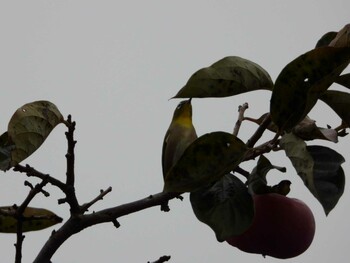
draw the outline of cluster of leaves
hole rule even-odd
[[[321,204],[327,214],[335,207],[344,190],[345,178],[341,165],[345,160],[339,153],[327,147],[321,146],[308,146],[305,141],[319,139],[338,142],[338,137],[346,135],[345,129],[350,127],[350,93],[328,89],[334,82],[350,88],[350,74],[341,74],[350,62],[350,24],[338,32],[329,32],[319,40],[315,48],[298,57],[285,66],[274,83],[268,73],[261,66],[240,57],[225,57],[209,67],[201,69],[192,75],[185,86],[173,98],[194,98],[225,97],[262,89],[271,91],[270,111],[257,119],[242,117],[240,121],[248,119],[257,123],[261,126],[247,143],[243,143],[236,135],[223,132],[214,132],[201,136],[190,145],[165,177],[164,192],[190,192],[190,198],[193,210],[198,219],[208,225],[214,230],[218,241],[224,241],[229,237],[243,233],[251,225],[254,214],[254,208],[251,194],[275,192],[286,195],[289,191],[290,182],[286,180],[275,186],[268,186],[266,176],[269,170],[276,169],[285,172],[284,168],[273,166],[263,154],[273,150],[283,150],[309,190]],[[318,100],[325,102],[340,118],[340,126],[334,129],[317,127],[316,122],[307,116]],[[266,129],[275,133],[275,138],[255,148],[254,145]],[[238,164],[260,156],[256,166],[251,172],[245,171]],[[245,184],[235,174],[240,173],[247,177]]]
[[[5,171],[15,166],[32,154],[39,148],[54,128],[59,124],[63,122],[63,116],[53,103],[46,101],[37,101],[35,102],[26,104],[16,110],[8,124],[8,130],[0,136],[0,170]],[[4,207],[0,207],[0,232],[5,233],[17,233],[17,230],[20,228],[22,232],[34,231],[44,229],[62,221],[62,219],[49,210],[40,208],[26,207],[24,205],[20,214],[17,206],[8,206]]]
[[[71,216],[63,226],[58,230],[59,234],[53,233],[39,255],[36,262],[47,262],[62,243],[72,235],[92,225],[105,222],[111,222],[118,227],[117,218],[156,205],[160,205],[184,192],[190,192],[190,199],[195,214],[199,220],[209,225],[214,231],[218,240],[223,241],[229,237],[243,233],[250,225],[254,216],[252,194],[273,192],[285,195],[289,192],[289,181],[285,180],[274,186],[269,186],[266,179],[267,173],[273,168],[285,173],[284,167],[272,165],[264,155],[273,150],[279,149],[283,150],[310,191],[319,201],[327,214],[335,207],[344,190],[345,178],[341,165],[345,160],[339,153],[327,147],[321,146],[308,146],[305,141],[319,139],[337,142],[339,136],[346,135],[345,129],[350,126],[350,116],[348,109],[350,102],[350,93],[328,89],[335,82],[350,89],[350,74],[341,74],[350,62],[350,24],[338,32],[329,32],[320,39],[315,48],[293,60],[283,69],[274,84],[266,70],[255,63],[240,57],[226,57],[213,64],[194,73],[183,88],[173,98],[192,98],[225,97],[262,89],[271,91],[270,112],[263,114],[258,120],[242,116],[246,107],[240,107],[240,116],[234,134],[219,131],[203,135],[193,142],[166,175],[163,192],[131,203],[98,211],[91,214],[85,214],[89,207],[109,192],[109,188],[89,203],[79,205],[74,189],[74,144],[73,133],[75,126],[71,119],[65,120],[55,105],[47,101],[36,101],[22,106],[13,115],[8,125],[8,130],[0,136],[0,170],[6,171],[12,168],[16,171],[39,178],[43,181],[34,187],[30,183],[26,183],[31,189],[25,201],[19,206],[0,207],[0,233],[17,233],[18,239],[16,246],[17,251],[23,239],[22,232],[41,230],[63,220],[47,209],[29,207],[28,205],[37,193],[49,194],[42,189],[48,183],[60,188],[66,197],[58,202],[70,204]],[[61,123],[65,123],[69,129],[66,135],[68,143],[66,183],[39,172],[29,166],[18,165],[39,148],[54,128]],[[336,128],[320,128],[307,115],[318,100],[322,100],[340,116],[341,124]],[[239,126],[242,120],[249,120],[258,123],[259,127],[249,140],[245,143],[237,137]],[[250,172],[244,170],[239,166],[242,162],[259,157],[256,167]],[[275,133],[274,138],[258,146],[254,146],[266,129]],[[248,179],[244,182],[236,176],[238,172]]]

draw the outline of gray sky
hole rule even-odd
[[[339,30],[349,22],[350,1],[344,0],[280,1],[276,0],[254,1],[98,1],[80,0],[74,1],[34,1],[0,1],[0,70],[1,104],[0,127],[2,132],[6,131],[8,121],[16,109],[27,102],[44,99],[54,102],[64,115],[72,114],[77,123],[76,138],[78,142],[76,149],[77,194],[81,203],[89,201],[103,189],[112,186],[114,191],[92,208],[97,210],[135,200],[161,191],[163,186],[160,159],[163,138],[178,100],[168,101],[187,81],[196,70],[205,67],[226,56],[233,55],[252,60],[266,69],[274,80],[285,65],[299,55],[313,48],[317,40],[326,32]],[[69,239],[54,256],[53,262],[143,262],[152,261],[163,255],[172,255],[171,262],[183,263],[188,262],[278,262],[271,258],[264,260],[261,255],[246,254],[224,243],[218,243],[209,227],[197,221],[191,209],[187,194],[184,201],[171,201],[171,213],[161,213],[157,207],[120,219],[121,227],[117,230],[110,224],[95,226]],[[284,155],[280,153],[270,157],[274,164],[287,167],[287,174],[271,173],[268,179],[272,182],[287,178],[293,182],[291,196],[304,200],[314,212],[317,224],[316,236],[309,250],[300,256],[284,262],[345,262],[348,253],[350,212],[347,203],[350,191],[348,185],[337,207],[326,218],[321,207],[307,191]],[[261,91],[224,99],[193,100],[194,122],[198,134],[219,130],[231,132],[236,119],[238,105],[248,101],[250,107],[246,115],[256,117],[269,110],[269,92]],[[25,161],[39,170],[64,180],[66,144],[63,125],[53,131],[43,146],[32,156]],[[9,171],[1,176],[0,206],[23,202],[28,190],[22,185],[24,176]],[[23,262],[31,262],[51,232],[53,228],[44,231],[25,234]],[[68,218],[68,205],[56,206],[57,199],[63,196],[50,186],[51,198],[38,197],[31,205],[49,208],[64,218]],[[334,114],[320,103],[310,115],[321,125],[338,125]],[[13,262],[15,235],[1,234],[1,262]],[[326,144],[336,149],[347,158],[349,138],[343,138],[344,145]],[[246,140],[256,126],[244,123],[241,131],[242,139]],[[349,174],[349,163],[344,163],[343,169]]]

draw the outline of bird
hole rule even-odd
[[[163,178],[165,179],[167,174],[172,167],[180,158],[186,149],[191,143],[197,139],[197,134],[192,122],[192,110],[191,99],[180,102],[177,106],[174,112],[172,120],[164,138],[162,150],[162,164]]]

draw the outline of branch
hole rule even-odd
[[[105,190],[100,190],[100,194],[95,198],[91,201],[82,205],[80,209],[83,212],[88,211],[89,208],[94,204],[100,200],[103,200],[103,197],[108,194],[108,193],[112,191],[112,187],[109,187]]]
[[[162,263],[166,262],[170,260],[171,256],[163,256],[161,257],[157,260],[151,263]],[[148,263],[150,263],[149,260]]]
[[[21,173],[25,173],[28,177],[36,177],[44,181],[44,180],[60,189],[64,192],[66,191],[66,185],[58,179],[54,178],[47,174],[44,174],[34,169],[34,168],[27,164],[26,166],[23,166],[19,164],[18,164],[12,169],[15,171],[17,171]]]
[[[252,148],[261,137],[264,132],[267,128],[268,126],[271,122],[271,118],[270,114],[267,114],[259,127],[250,139],[246,142],[247,147]]]
[[[67,163],[66,180],[66,192],[65,190],[66,197],[65,201],[69,204],[71,209],[71,213],[79,213],[80,211],[78,201],[75,192],[74,184],[75,182],[75,156],[74,149],[77,142],[77,141],[74,140],[74,134],[76,123],[72,122],[71,115],[68,115],[67,121],[65,122],[68,128],[68,130],[65,134],[67,139],[68,147],[67,153],[66,156]]]
[[[238,120],[237,120],[233,131],[233,135],[236,136],[237,136],[242,122],[244,118],[244,113],[247,108],[248,110],[248,103],[244,103],[244,104],[239,106],[238,109],[239,114],[238,116]]]
[[[45,179],[43,179],[42,182],[34,187],[29,183],[25,180],[25,185],[30,187],[31,189],[26,198],[19,207],[16,207],[15,215],[14,217],[16,218],[17,222],[17,229],[16,233],[17,239],[15,246],[16,248],[15,263],[20,263],[22,258],[22,251],[23,241],[25,237],[23,234],[23,220],[24,216],[23,215],[25,210],[28,206],[29,204],[38,193],[44,193],[45,196],[47,196],[47,192],[43,190],[43,187],[49,182]]]
[[[179,196],[181,193],[166,193],[162,192],[157,194],[129,203],[89,214],[81,215],[72,215],[68,220],[61,228],[54,232],[45,244],[34,261],[34,263],[48,263],[59,247],[70,237],[86,228],[100,223],[111,222],[115,222],[117,218],[155,206],[159,206],[163,203]]]

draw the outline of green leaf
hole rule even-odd
[[[191,192],[195,190],[219,179],[224,175],[235,169],[237,165],[241,162],[247,151],[246,145],[239,139],[231,134],[223,132],[213,132],[202,136],[195,140],[185,151],[178,161],[170,170],[165,178],[164,192]]]
[[[319,98],[335,111],[344,122],[350,127],[350,113],[349,109],[350,105],[350,94],[345,92],[332,90],[328,90]]]
[[[350,62],[350,48],[321,47],[310,51],[302,55],[294,60],[285,67],[279,75],[277,79],[273,90],[270,107],[271,116],[274,123],[282,130],[289,130],[305,118],[308,113],[313,107],[322,93],[331,85]]]
[[[334,207],[343,193],[345,181],[344,173],[340,165],[344,160],[342,156],[333,150],[322,146],[306,146],[305,142],[293,134],[290,133],[283,136],[280,141],[280,145],[285,151],[292,163],[298,174],[302,179],[304,183],[309,190],[322,205],[326,214],[328,214]]]
[[[350,89],[350,73],[346,74],[344,74],[338,77],[335,82],[338,84],[339,84],[349,89]]]
[[[316,45],[316,48],[321,47],[328,46],[331,42],[336,36],[338,32],[330,31],[332,32],[329,32],[323,35],[319,40]]]
[[[234,56],[226,57],[218,61],[209,67],[200,69],[191,76],[187,83],[173,98],[194,98],[217,97],[226,97],[261,89],[272,90],[273,83],[268,73],[261,67],[257,64],[241,57]]]
[[[53,129],[60,123],[63,122],[63,117],[57,108],[53,103],[46,101],[37,101],[23,105],[17,110],[12,117],[8,125],[8,133],[9,141],[15,145],[15,149],[11,153],[11,163],[9,168],[16,165],[25,159],[38,149],[48,136]]]
[[[273,165],[271,163],[263,154],[259,158],[257,165],[253,170],[249,177],[248,182],[249,189],[252,194],[262,194],[269,193],[273,192],[273,191],[272,187],[268,186],[266,178],[267,174],[270,170],[275,169],[279,170],[281,172],[286,172],[286,168]]]
[[[198,220],[206,224],[214,230],[217,240],[221,242],[234,235],[240,235],[251,225],[254,215],[254,207],[252,198],[248,191],[246,186],[238,178],[231,174],[227,174],[212,185],[190,193],[190,199],[193,210]]]
[[[320,202],[322,205],[327,216],[331,210],[335,207],[343,193],[344,192],[345,180],[344,172],[341,166],[341,164],[345,161],[342,155],[331,149],[327,147],[321,146],[307,146],[308,151],[312,157],[314,162],[313,173],[314,188],[316,191],[314,195]]]
[[[313,193],[315,192],[314,186],[313,171],[313,164],[314,166],[313,158],[307,150],[307,145],[302,139],[291,133],[283,135],[280,141],[280,146],[285,152],[288,157],[291,161],[298,174],[302,179],[307,188]]]
[[[62,219],[52,212],[48,210],[40,208],[27,207],[24,211],[23,215],[22,232],[36,231],[44,229],[52,226],[58,223],[62,222]],[[0,233],[17,233],[17,220],[15,217],[16,209],[12,206],[7,206],[3,207],[0,207]]]
[[[6,171],[10,166],[11,160],[11,151],[16,147],[8,141],[8,132],[4,132],[0,137],[0,170]]]

